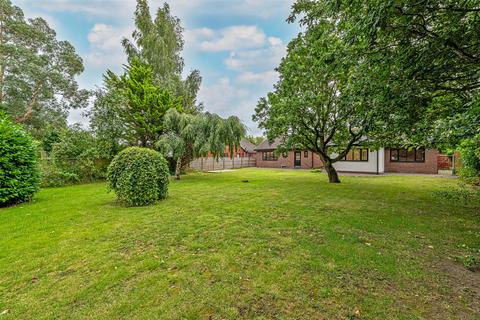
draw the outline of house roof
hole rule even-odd
[[[281,140],[280,138],[276,138],[271,144],[268,140],[269,139],[266,139],[259,144],[255,149],[256,150],[275,150],[281,144]]]
[[[241,138],[240,144],[241,148],[245,150],[246,152],[250,153],[254,153],[255,151],[256,146],[252,143],[246,139],[244,137],[242,140]]]

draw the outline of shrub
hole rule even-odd
[[[154,202],[167,196],[169,179],[169,171],[167,161],[157,152],[151,149],[135,147],[130,147],[120,152],[112,161],[108,168],[107,175],[109,189],[113,190],[116,194],[118,199],[130,206],[137,206],[146,205]]]
[[[106,173],[109,160],[105,158],[95,139],[91,133],[77,126],[73,126],[62,132],[57,142],[53,144],[51,154],[53,162],[49,162],[47,166],[42,166],[42,185],[47,186],[59,186],[79,182],[89,182],[106,178]]]
[[[78,175],[70,172],[62,171],[50,162],[44,161],[41,166],[41,187],[59,187],[80,182]]]
[[[466,182],[472,185],[480,186],[480,134],[478,134],[470,139],[468,139],[462,142],[459,149],[461,154],[461,159],[463,166],[460,170],[460,177]]]
[[[33,142],[32,138],[25,132],[21,126],[13,124],[5,115],[0,113],[0,206],[8,205],[23,202],[29,200],[39,188],[39,170],[37,161],[38,159],[36,147]]]

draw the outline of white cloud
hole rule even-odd
[[[186,30],[185,37],[186,46],[189,48],[210,52],[226,51],[247,49],[263,47],[267,40],[265,33],[259,27],[252,25],[237,25],[217,30],[213,30],[208,28],[203,28]]]
[[[185,50],[198,50],[199,48],[200,43],[208,39],[213,39],[215,36],[215,32],[214,30],[209,28],[204,27],[202,28],[192,29],[188,29],[184,30],[183,34],[185,43]]]
[[[249,95],[249,90],[235,86],[231,82],[229,78],[225,77],[220,79],[219,81],[211,85],[206,85],[202,84],[199,93],[198,100],[204,103],[208,111],[214,112],[222,116],[228,116],[234,114],[236,115],[234,106],[239,102],[237,101],[247,98]]]
[[[117,29],[110,25],[102,24],[95,24],[88,35],[87,38],[89,42],[99,48],[108,50],[113,48],[117,48],[121,39],[125,36],[123,35]]]
[[[117,70],[127,61],[121,44],[121,40],[129,35],[129,28],[122,27],[118,28],[111,25],[104,24],[95,24],[88,34],[87,38],[89,42],[89,52],[85,57],[85,61],[87,65],[100,69],[113,69]]]
[[[243,84],[257,84],[272,85],[278,80],[278,76],[277,72],[273,71],[257,72],[249,72],[251,71],[241,73],[237,77],[237,81]]]
[[[202,85],[198,97],[200,102],[204,102],[205,110],[211,112],[216,113],[223,117],[227,117],[233,115],[238,116],[241,120],[249,129],[249,134],[259,135],[261,132],[258,128],[256,123],[252,122],[252,117],[259,98],[267,92],[272,84],[267,84],[263,81],[255,86],[249,86],[251,83],[243,83],[237,77],[236,81],[231,81],[229,78],[225,77],[220,79],[216,82],[210,85]],[[257,79],[261,78],[254,75],[250,75]]]
[[[290,11],[293,0],[237,0],[233,1],[219,0],[166,0],[172,6],[172,11],[179,15],[182,19],[197,15],[205,15],[226,16],[224,15],[239,16],[244,15],[255,16],[264,19],[281,16],[286,19]],[[33,7],[48,11],[61,11],[87,14],[93,17],[111,17],[114,13],[119,19],[130,18],[135,8],[136,4],[136,0],[45,0],[40,1],[36,0],[19,0],[15,1],[23,7],[27,5]],[[150,8],[155,9],[162,5],[165,0],[150,0],[149,2]]]
[[[229,56],[229,57],[224,60],[224,63],[229,69],[237,71],[242,71],[258,69],[265,70],[272,70],[279,65],[281,58],[285,56],[286,52],[286,47],[280,39],[273,41],[268,41],[272,44],[272,42],[275,44],[268,47],[259,49],[242,51],[232,51]]]
[[[269,36],[268,41],[271,46],[280,46],[284,43],[283,42],[280,38],[274,37],[270,37]]]

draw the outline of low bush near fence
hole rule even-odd
[[[91,159],[85,158],[85,159],[79,158],[81,159],[68,159],[68,161],[63,161],[60,166],[54,159],[41,159],[41,187],[58,187],[72,184],[83,183],[87,183],[106,179],[107,170],[110,160],[106,159]]]
[[[66,172],[62,171],[56,167],[52,164],[48,163],[48,161],[42,161],[41,170],[41,187],[59,187],[72,184],[79,183],[80,179],[78,175],[70,172]]]

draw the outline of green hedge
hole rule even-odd
[[[0,206],[4,206],[18,203],[30,200],[34,193],[39,190],[39,174],[37,150],[30,135],[26,133],[21,126],[12,123],[5,114],[0,114]]]
[[[480,134],[478,134],[472,138],[464,140],[461,144],[459,150],[461,155],[462,167],[460,170],[460,175],[463,180],[468,183],[472,185],[480,186]]]
[[[161,154],[151,149],[135,147],[130,147],[120,152],[113,160],[108,168],[107,177],[109,189],[113,190],[116,194],[118,199],[130,206],[139,206],[149,204],[166,197],[168,192],[169,176],[169,171],[167,162]]]

